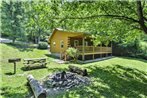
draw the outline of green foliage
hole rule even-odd
[[[95,45],[102,43],[108,44],[111,41],[119,42],[120,40],[124,43],[128,43],[135,40],[143,30],[141,27],[138,17],[139,17],[137,10],[138,7],[136,1],[133,2],[129,1],[78,1],[74,0],[70,1],[57,1],[52,1],[36,0],[38,1],[12,2],[2,2],[2,24],[3,30],[2,35],[8,35],[16,39],[18,36],[25,36],[27,37],[22,37],[19,39],[24,38],[30,40],[36,43],[40,41],[42,37],[50,35],[53,29],[58,27],[68,30],[66,31],[86,32],[90,32],[94,37],[95,41]],[[143,8],[143,14],[145,17],[142,19],[146,19],[146,18],[145,14],[147,13],[147,4],[145,1],[141,1],[141,5]],[[17,31],[14,31],[14,27],[21,27],[16,29],[15,30]],[[147,25],[147,21],[144,21],[144,24]],[[10,27],[11,25],[13,28],[12,30]]]
[[[27,18],[28,21],[26,25],[27,28],[26,28],[28,35],[29,39],[36,43],[39,43],[42,37],[44,37],[48,35],[49,35],[49,34],[53,28],[50,28],[50,24],[51,26],[52,24],[49,19],[50,19],[49,17],[50,15],[49,10],[50,12],[49,2],[45,1],[40,1],[36,2],[34,1],[30,1],[32,2],[27,2],[25,5],[26,8]]]
[[[46,42],[39,42],[38,45],[38,49],[47,49],[48,47],[48,43]]]
[[[75,62],[77,60],[79,55],[78,54],[78,50],[74,48],[69,48],[66,50],[66,54],[74,59]]]
[[[53,98],[81,98],[81,97],[85,98],[94,97],[92,98],[103,97],[124,97],[135,98],[136,96],[141,97],[143,98],[147,96],[146,94],[147,88],[144,88],[147,86],[146,84],[147,78],[146,80],[147,72],[147,60],[138,59],[130,58],[125,58],[116,57],[111,59],[105,60],[98,62],[88,63],[83,65],[79,64],[75,64],[75,66],[81,67],[85,69],[86,68],[90,77],[92,77],[91,80],[93,81],[91,85],[84,86],[71,89],[68,91],[52,97]],[[35,79],[40,80],[44,77],[47,76],[52,73],[58,71],[66,70],[69,64],[59,64],[54,62],[55,59],[49,56],[44,55],[48,53],[48,50],[40,50],[38,49],[28,50],[28,48],[21,50],[12,45],[4,44],[0,44],[1,51],[1,75],[2,81],[0,81],[1,87],[1,94],[2,98],[22,98],[26,97],[28,98],[32,96],[31,89],[28,89],[28,86],[26,86],[27,82],[26,78],[28,74],[32,74],[35,78]],[[24,67],[23,63],[23,59],[22,62],[17,62],[17,72],[14,76],[9,74],[13,73],[13,65],[12,63],[8,63],[8,58],[11,58],[15,56],[16,57],[20,57],[21,59],[30,58],[34,58],[47,57],[47,62],[51,62],[47,64],[47,68],[40,69],[27,71],[23,71],[22,68]]]
[[[140,49],[139,51],[140,53],[139,57],[142,58],[146,59],[147,61],[147,42],[143,41],[140,41],[139,48],[140,46],[139,50]]]
[[[136,1],[132,2],[128,1],[86,1],[88,2],[82,1],[74,1],[70,2],[66,1],[64,3],[60,5],[60,3],[56,4],[53,5],[57,7],[57,11],[60,11],[59,15],[54,17],[59,20],[57,21],[60,21],[60,24],[64,25],[64,29],[65,28],[72,31],[89,32],[94,33],[95,38],[96,42],[96,44],[99,44],[100,42],[99,38],[105,40],[107,35],[108,39],[109,40],[105,41],[104,42],[108,43],[107,41],[111,41],[112,40],[117,42],[121,39],[125,43],[127,43],[131,41],[136,39],[140,33],[141,32],[139,31],[144,32],[140,27],[140,24],[136,21],[138,21],[138,15],[136,11],[137,7],[137,5]],[[146,9],[145,6],[147,6],[147,3],[143,1],[142,2],[142,6],[144,3],[144,9]],[[100,31],[102,34],[99,36],[95,36],[95,35],[99,35]],[[142,10],[145,12],[146,12],[146,10]],[[146,21],[145,24],[147,23]]]
[[[123,44],[125,43],[113,43],[113,55],[119,56],[117,55],[122,56],[128,56],[140,58],[147,59],[147,43],[143,41],[138,39],[139,40],[135,39],[137,40],[127,43]]]
[[[2,1],[1,11],[2,15],[1,18],[2,18],[1,20],[2,24],[1,29],[2,27],[2,34],[9,37],[9,38],[13,40],[13,42],[18,38],[25,39],[24,24],[24,11],[23,2],[15,1],[11,2],[13,1]]]

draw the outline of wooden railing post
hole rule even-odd
[[[108,56],[108,52],[109,48],[108,50],[108,45],[106,45],[106,57]]]
[[[85,58],[84,54],[85,52],[85,40],[83,36],[82,43],[82,59],[84,62]]]
[[[93,45],[93,60],[94,58],[95,47]]]
[[[60,59],[62,59],[62,52],[60,52]]]
[[[100,52],[100,58],[102,58],[102,43],[100,46],[100,50],[101,54]]]
[[[111,43],[111,57],[112,55],[112,41]]]

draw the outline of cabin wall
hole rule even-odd
[[[53,53],[60,53],[66,51],[66,50],[68,47],[68,37],[72,37],[77,36],[82,34],[77,33],[73,33],[62,31],[58,31],[54,32],[54,36],[53,34],[51,41],[50,39],[50,52]],[[63,39],[64,44],[63,48],[61,48],[60,43]],[[55,47],[53,43],[55,42],[55,44],[56,42]]]

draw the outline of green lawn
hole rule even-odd
[[[73,89],[69,91],[62,94],[56,96],[55,98],[100,98],[98,97],[107,98],[146,98],[147,96],[147,62],[146,60],[138,59],[123,57],[114,57],[114,58],[107,60],[92,63],[84,64],[73,64],[80,67],[82,67],[87,68],[90,76],[92,80],[92,84],[91,85]],[[48,54],[48,50],[41,50],[30,48],[21,48],[24,46],[20,46],[9,44],[0,44],[1,52],[1,71],[2,77],[1,90],[2,98],[26,98],[29,93],[30,89],[26,85],[27,81],[26,77],[28,74],[32,74],[36,79],[40,79],[49,74],[55,71],[64,70],[68,67],[69,64],[57,64],[53,61],[51,61],[55,59],[50,57],[46,54]],[[13,72],[13,64],[9,64],[8,62],[8,58],[12,58],[14,57],[27,58],[48,57],[48,61],[50,61],[50,62],[47,66],[47,68],[33,70],[27,71],[23,71],[22,68],[24,67],[23,62],[17,63],[17,72],[15,75],[11,75],[11,72]]]

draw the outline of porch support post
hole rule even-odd
[[[60,50],[60,59],[62,59],[62,52]]]
[[[93,44],[93,46],[93,58],[94,60],[94,56],[95,48]]]
[[[102,58],[102,44],[100,44],[100,50],[101,54],[100,52],[100,58]]]
[[[112,40],[111,42],[111,57],[112,55]]]
[[[108,55],[108,45],[105,47],[107,47],[106,50],[106,58]]]
[[[82,41],[82,59],[84,62],[85,58],[85,54],[84,56],[85,50],[85,38],[83,36]]]

